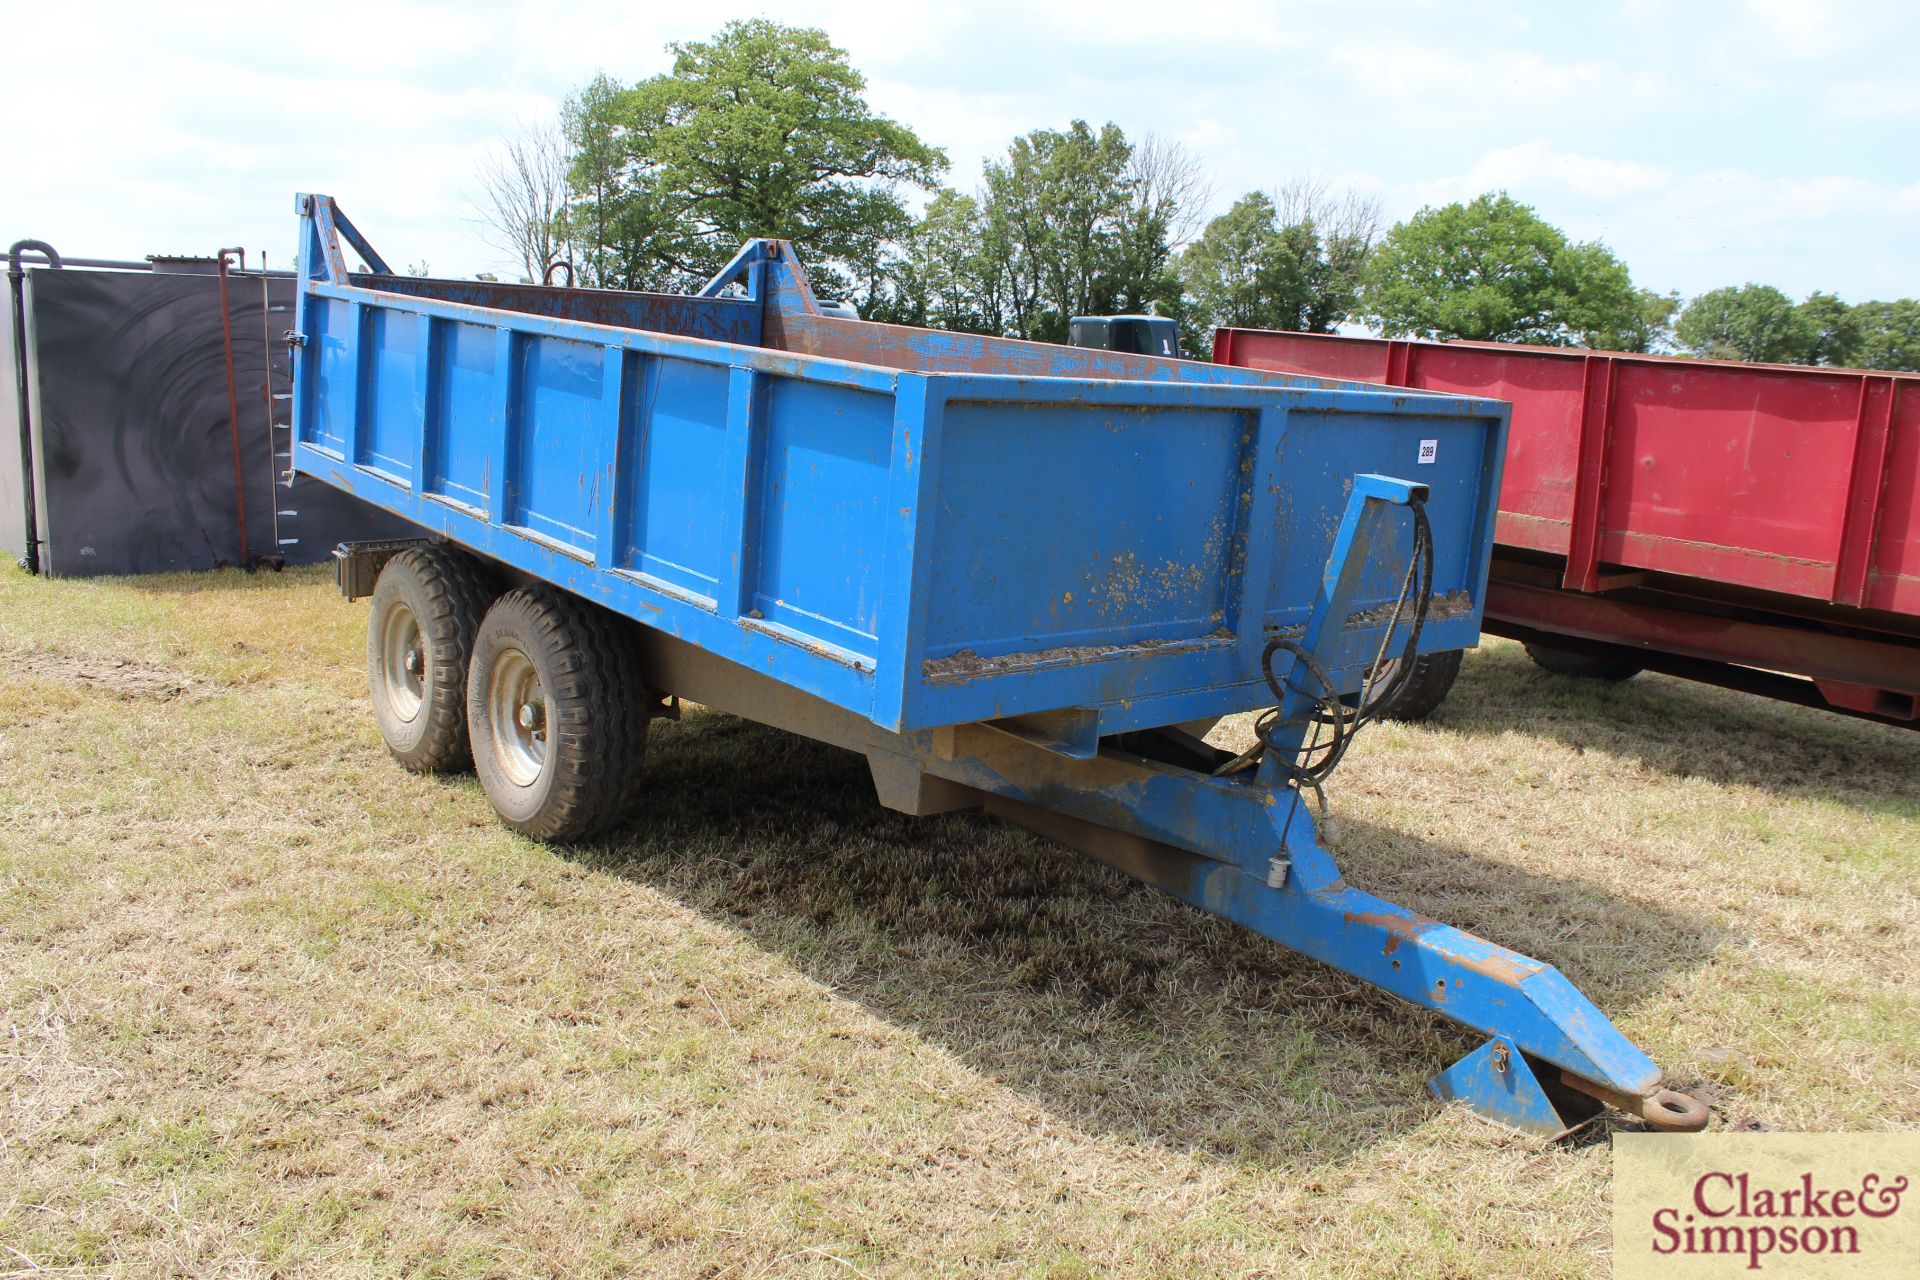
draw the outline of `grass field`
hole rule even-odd
[[[582,849],[544,849],[498,829],[473,779],[419,779],[390,764],[363,707],[363,605],[346,605],[316,572],[83,583],[0,577],[0,1274],[455,1276],[1587,1276],[1606,1272],[1609,1159],[1605,1130],[1559,1146],[1518,1138],[1429,1099],[1422,1081],[1472,1046],[1464,1033],[1020,832],[967,815],[914,821],[878,809],[859,758],[712,714],[657,726],[648,808],[617,837]],[[1334,783],[1339,856],[1351,881],[1559,965],[1682,1084],[1714,1099],[1715,1122],[1829,1131],[1920,1125],[1920,898],[1920,737],[1660,678],[1595,688],[1537,673],[1515,645],[1489,643],[1431,724],[1370,729]]]

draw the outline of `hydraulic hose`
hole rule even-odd
[[[1261,672],[1277,703],[1255,721],[1256,746],[1216,772],[1234,772],[1269,753],[1293,787],[1318,791],[1336,769],[1359,729],[1374,719],[1398,696],[1412,679],[1418,655],[1418,644],[1430,603],[1434,573],[1432,532],[1423,500],[1408,503],[1413,522],[1413,548],[1401,591],[1382,638],[1381,659],[1385,659],[1385,647],[1404,620],[1409,628],[1398,659],[1384,687],[1376,690],[1364,684],[1356,706],[1345,703],[1329,674],[1310,650],[1292,640],[1276,638],[1267,643],[1260,660]],[[1282,712],[1291,692],[1314,698],[1313,732],[1304,747],[1288,749]],[[1290,674],[1283,680],[1274,669],[1274,658],[1283,652],[1295,659]],[[1318,689],[1296,688],[1293,681],[1304,672]],[[1323,741],[1321,729],[1330,731]]]

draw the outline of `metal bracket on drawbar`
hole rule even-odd
[[[1549,1138],[1559,1138],[1591,1122],[1605,1110],[1598,1100],[1565,1087],[1557,1081],[1558,1072],[1548,1066],[1542,1073],[1508,1036],[1497,1034],[1479,1048],[1428,1081],[1432,1092],[1443,1101],[1460,1101],[1485,1118]]]

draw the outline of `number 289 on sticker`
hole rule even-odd
[[[1431,464],[1437,462],[1437,439],[1425,439],[1420,441],[1418,453],[1418,463],[1422,465]]]

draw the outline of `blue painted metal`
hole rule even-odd
[[[354,248],[370,271],[382,275],[393,275],[392,270],[342,211],[335,207],[333,211],[333,220],[339,236]]]
[[[1375,630],[1357,631],[1340,624],[1361,607],[1370,589],[1368,573],[1386,565],[1405,565],[1412,553],[1410,539],[1399,540],[1394,508],[1408,509],[1430,497],[1427,485],[1365,472],[1353,478],[1346,506],[1326,560],[1308,620],[1297,643],[1327,672],[1367,664],[1383,653],[1393,657],[1405,649],[1396,625],[1392,635],[1378,636]],[[1305,746],[1314,729],[1313,716],[1321,698],[1332,691],[1318,688],[1312,674],[1294,669],[1296,663],[1276,670],[1287,694],[1278,707],[1283,728],[1274,739],[1283,750],[1269,753],[1262,763],[1261,783],[1272,786],[1280,783],[1282,759],[1294,756]],[[1363,642],[1373,637],[1374,649],[1365,648]]]
[[[1482,401],[1349,388],[1176,361],[866,325],[821,315],[785,245],[752,244],[718,282],[745,277],[747,298],[655,299],[383,277],[349,276],[338,242],[339,213],[327,196],[304,198],[296,466],[432,529],[900,731],[1076,706],[1096,710],[1101,733],[1247,709],[1262,701],[1256,658],[1266,635],[1303,626],[1353,477],[1366,463],[1416,466],[1434,492],[1439,591],[1453,606],[1430,625],[1429,648],[1461,648],[1476,640],[1505,408]],[[1047,376],[910,371],[889,365],[951,338],[944,365],[996,358],[1030,368],[1044,351]],[[591,304],[602,322],[640,316],[700,333],[751,331],[740,310],[759,306],[765,346],[573,318]],[[795,354],[773,344],[812,331],[815,345],[866,329],[868,362]],[[1384,573],[1361,605],[1389,599],[1398,582]],[[1437,463],[1415,463],[1422,438],[1440,440]],[[563,306],[551,292],[624,299]]]
[[[1555,1137],[1571,1131],[1598,1114],[1601,1105],[1590,1099],[1558,1089],[1559,1100],[1549,1093],[1541,1079],[1510,1036],[1496,1036],[1456,1064],[1432,1078],[1429,1085],[1442,1101],[1459,1101],[1482,1113],[1500,1115],[1519,1128]]]
[[[1590,1090],[1654,1120],[1662,1118],[1652,1101],[1661,1094],[1659,1068],[1554,968],[1347,885],[1320,837],[1311,810],[1298,791],[1277,789],[1245,774],[1217,777],[1108,752],[1092,763],[1067,760],[988,726],[965,726],[949,745],[923,748],[930,772],[1040,811],[1144,838],[1151,846],[1114,862],[1153,885],[1472,1029],[1507,1036],[1516,1050],[1590,1083]],[[1463,1096],[1477,1111],[1515,1127],[1555,1137],[1574,1125],[1556,1110],[1553,1124],[1543,1124],[1533,1095],[1484,1089]],[[1464,1066],[1437,1079],[1433,1088],[1458,1087],[1478,1069]],[[1071,832],[1051,829],[1045,820],[1028,823],[1074,844]],[[1337,581],[1343,567],[1335,563],[1327,576]],[[1097,841],[1086,850],[1106,857]]]
[[[759,689],[737,706],[868,753],[904,797],[918,775],[1027,821],[1083,824],[1062,836],[1177,895],[1513,1046],[1631,1104],[1656,1090],[1659,1071],[1555,970],[1345,885],[1297,791],[1275,786],[1271,770],[1218,777],[1117,752],[1109,736],[1253,709],[1268,701],[1258,663],[1270,638],[1290,638],[1314,652],[1343,694],[1357,691],[1403,582],[1412,542],[1404,504],[1424,496],[1435,548],[1434,588],[1419,648],[1437,653],[1477,642],[1504,443],[1506,406],[1119,353],[868,324],[821,313],[788,245],[754,241],[696,298],[349,275],[338,238],[378,263],[327,196],[302,197],[294,466],[490,557],[626,614],[726,672],[711,687]],[[1477,1091],[1475,1106],[1536,1128],[1537,1106]]]
[[[1392,507],[1408,508],[1415,502],[1425,503],[1431,495],[1426,485],[1365,472],[1354,477],[1347,504],[1324,567],[1310,617],[1299,643],[1330,669],[1367,661],[1373,656],[1355,647],[1357,636],[1338,623],[1361,606],[1369,593],[1364,581],[1369,570],[1379,566],[1404,566],[1411,552],[1410,541],[1396,542]],[[1303,700],[1307,686],[1296,681],[1296,691],[1281,708],[1290,720],[1307,710]]]
[[[351,284],[390,292],[587,323],[671,332],[721,342],[758,344],[760,336],[761,307],[745,298],[709,298],[493,282],[441,280],[407,276],[387,277],[357,274],[348,277]]]
[[[758,304],[764,296],[765,279],[771,255],[768,250],[768,242],[756,239],[746,242],[736,254],[695,296],[705,299],[714,299],[726,296],[729,290],[735,290],[748,302]]]

